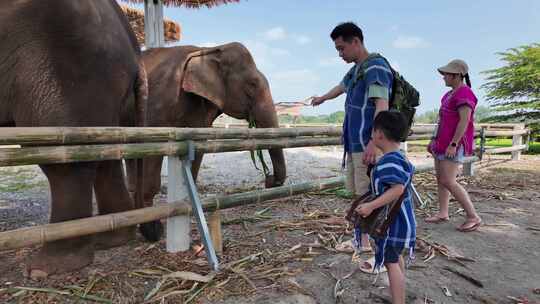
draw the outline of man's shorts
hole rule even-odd
[[[384,263],[387,264],[393,263],[397,263],[399,262],[399,258],[401,255],[404,249],[391,246],[386,246],[384,250]]]
[[[362,195],[370,189],[370,179],[367,173],[367,166],[362,163],[363,152],[358,152],[356,153],[347,153],[346,162],[346,188],[351,192],[357,195]]]

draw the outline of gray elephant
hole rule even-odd
[[[144,67],[140,61],[140,51],[136,39],[126,19],[115,0],[57,0],[53,1],[0,1],[0,126],[34,127],[45,126],[122,126],[121,116],[129,115],[128,111],[136,109],[138,125],[142,125],[147,94],[147,85]],[[95,193],[100,215],[133,209],[133,202],[124,183],[121,161],[105,161],[47,165],[40,166],[49,181],[51,196],[50,222],[52,223],[92,216],[92,189]],[[91,263],[94,255],[93,237],[87,236],[47,243],[28,262],[27,271],[33,276],[50,274],[75,270]],[[134,229],[130,228],[100,236],[101,245],[108,246],[120,244],[133,237]]]
[[[184,46],[153,49],[143,52],[143,60],[148,73],[149,91],[147,118],[147,125],[158,127],[210,127],[215,119],[223,113],[238,119],[252,119],[258,128],[278,128],[278,120],[268,82],[264,75],[258,70],[248,49],[239,43],[230,43],[212,48],[204,48],[193,46]],[[159,191],[161,183],[161,165],[163,157],[145,158],[145,181],[144,200],[146,204],[151,204],[154,195]],[[273,164],[273,175],[267,176],[266,187],[283,185],[286,175],[286,167],[282,149],[270,149],[269,153]],[[196,179],[202,159],[202,154],[197,154],[192,166],[192,174]],[[131,174],[129,174],[131,188],[136,183]]]

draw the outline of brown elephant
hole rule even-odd
[[[53,1],[0,1],[0,127],[16,126],[27,127],[52,126],[119,126],[122,122],[120,117],[129,111],[128,104],[137,112],[138,125],[142,126],[148,89],[144,67],[140,61],[140,50],[135,36],[115,0],[57,0]],[[50,223],[52,223],[92,216],[92,190],[95,192],[100,214],[105,214],[133,209],[133,202],[124,183],[121,161],[103,161],[44,165],[40,166],[49,181],[51,197]],[[33,276],[75,270],[91,263],[94,255],[93,237],[87,236],[46,243],[37,254],[31,257],[26,270]],[[130,228],[101,236],[102,246],[115,245],[133,237],[134,229]]]
[[[147,118],[147,125],[158,127],[210,127],[215,119],[223,113],[238,119],[253,119],[258,128],[278,127],[278,120],[268,82],[264,75],[258,70],[248,49],[239,43],[230,43],[212,48],[204,48],[193,46],[183,46],[153,49],[143,52],[143,60],[148,73],[149,91]],[[150,205],[154,196],[160,190],[162,157],[145,158],[145,181],[144,200]],[[273,164],[273,175],[267,176],[266,187],[283,185],[286,175],[286,167],[282,149],[270,149],[269,153]],[[197,154],[192,166],[192,174],[196,180],[203,154]],[[134,181],[130,176],[130,185],[134,185]]]

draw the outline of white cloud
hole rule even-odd
[[[205,42],[199,45],[202,47],[214,47],[219,45],[218,43],[214,42]]]
[[[281,57],[290,55],[289,51],[285,49],[271,47],[264,42],[256,41],[247,41],[244,43],[252,55],[257,65],[262,71],[274,68],[279,58],[277,59],[274,57]]]
[[[408,49],[425,48],[430,46],[430,43],[428,42],[424,39],[420,37],[416,36],[399,36],[393,43],[393,47],[400,49]]]
[[[279,48],[269,48],[271,54],[278,56],[286,56],[290,55],[290,52],[288,50]]]
[[[303,45],[307,44],[311,42],[311,38],[307,37],[309,36],[301,35],[295,35],[294,38],[297,44]]]
[[[272,41],[278,40],[282,40],[287,38],[287,34],[284,28],[282,27],[275,27],[265,32],[264,35],[265,39]]]
[[[298,70],[292,70],[277,72],[271,75],[272,80],[279,82],[288,86],[293,86],[299,84],[306,84],[318,82],[320,79],[319,75],[313,71],[308,69],[300,69]]]
[[[341,58],[336,55],[337,56],[326,58],[322,58],[324,59],[319,60],[319,66],[324,67],[330,67],[341,66],[345,64],[345,63]]]

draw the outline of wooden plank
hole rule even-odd
[[[522,144],[517,146],[507,147],[498,148],[486,149],[484,153],[489,154],[496,154],[512,152],[513,153],[516,151],[522,151],[526,149],[527,147],[527,146]]]
[[[176,252],[189,250],[191,237],[191,218],[189,214],[183,214],[174,217],[170,217],[167,219],[166,236],[166,246],[167,252]],[[169,168],[168,182],[167,201],[169,204],[173,204],[177,201],[189,201],[188,185],[183,173],[182,160],[176,156],[168,156],[168,170]]]

